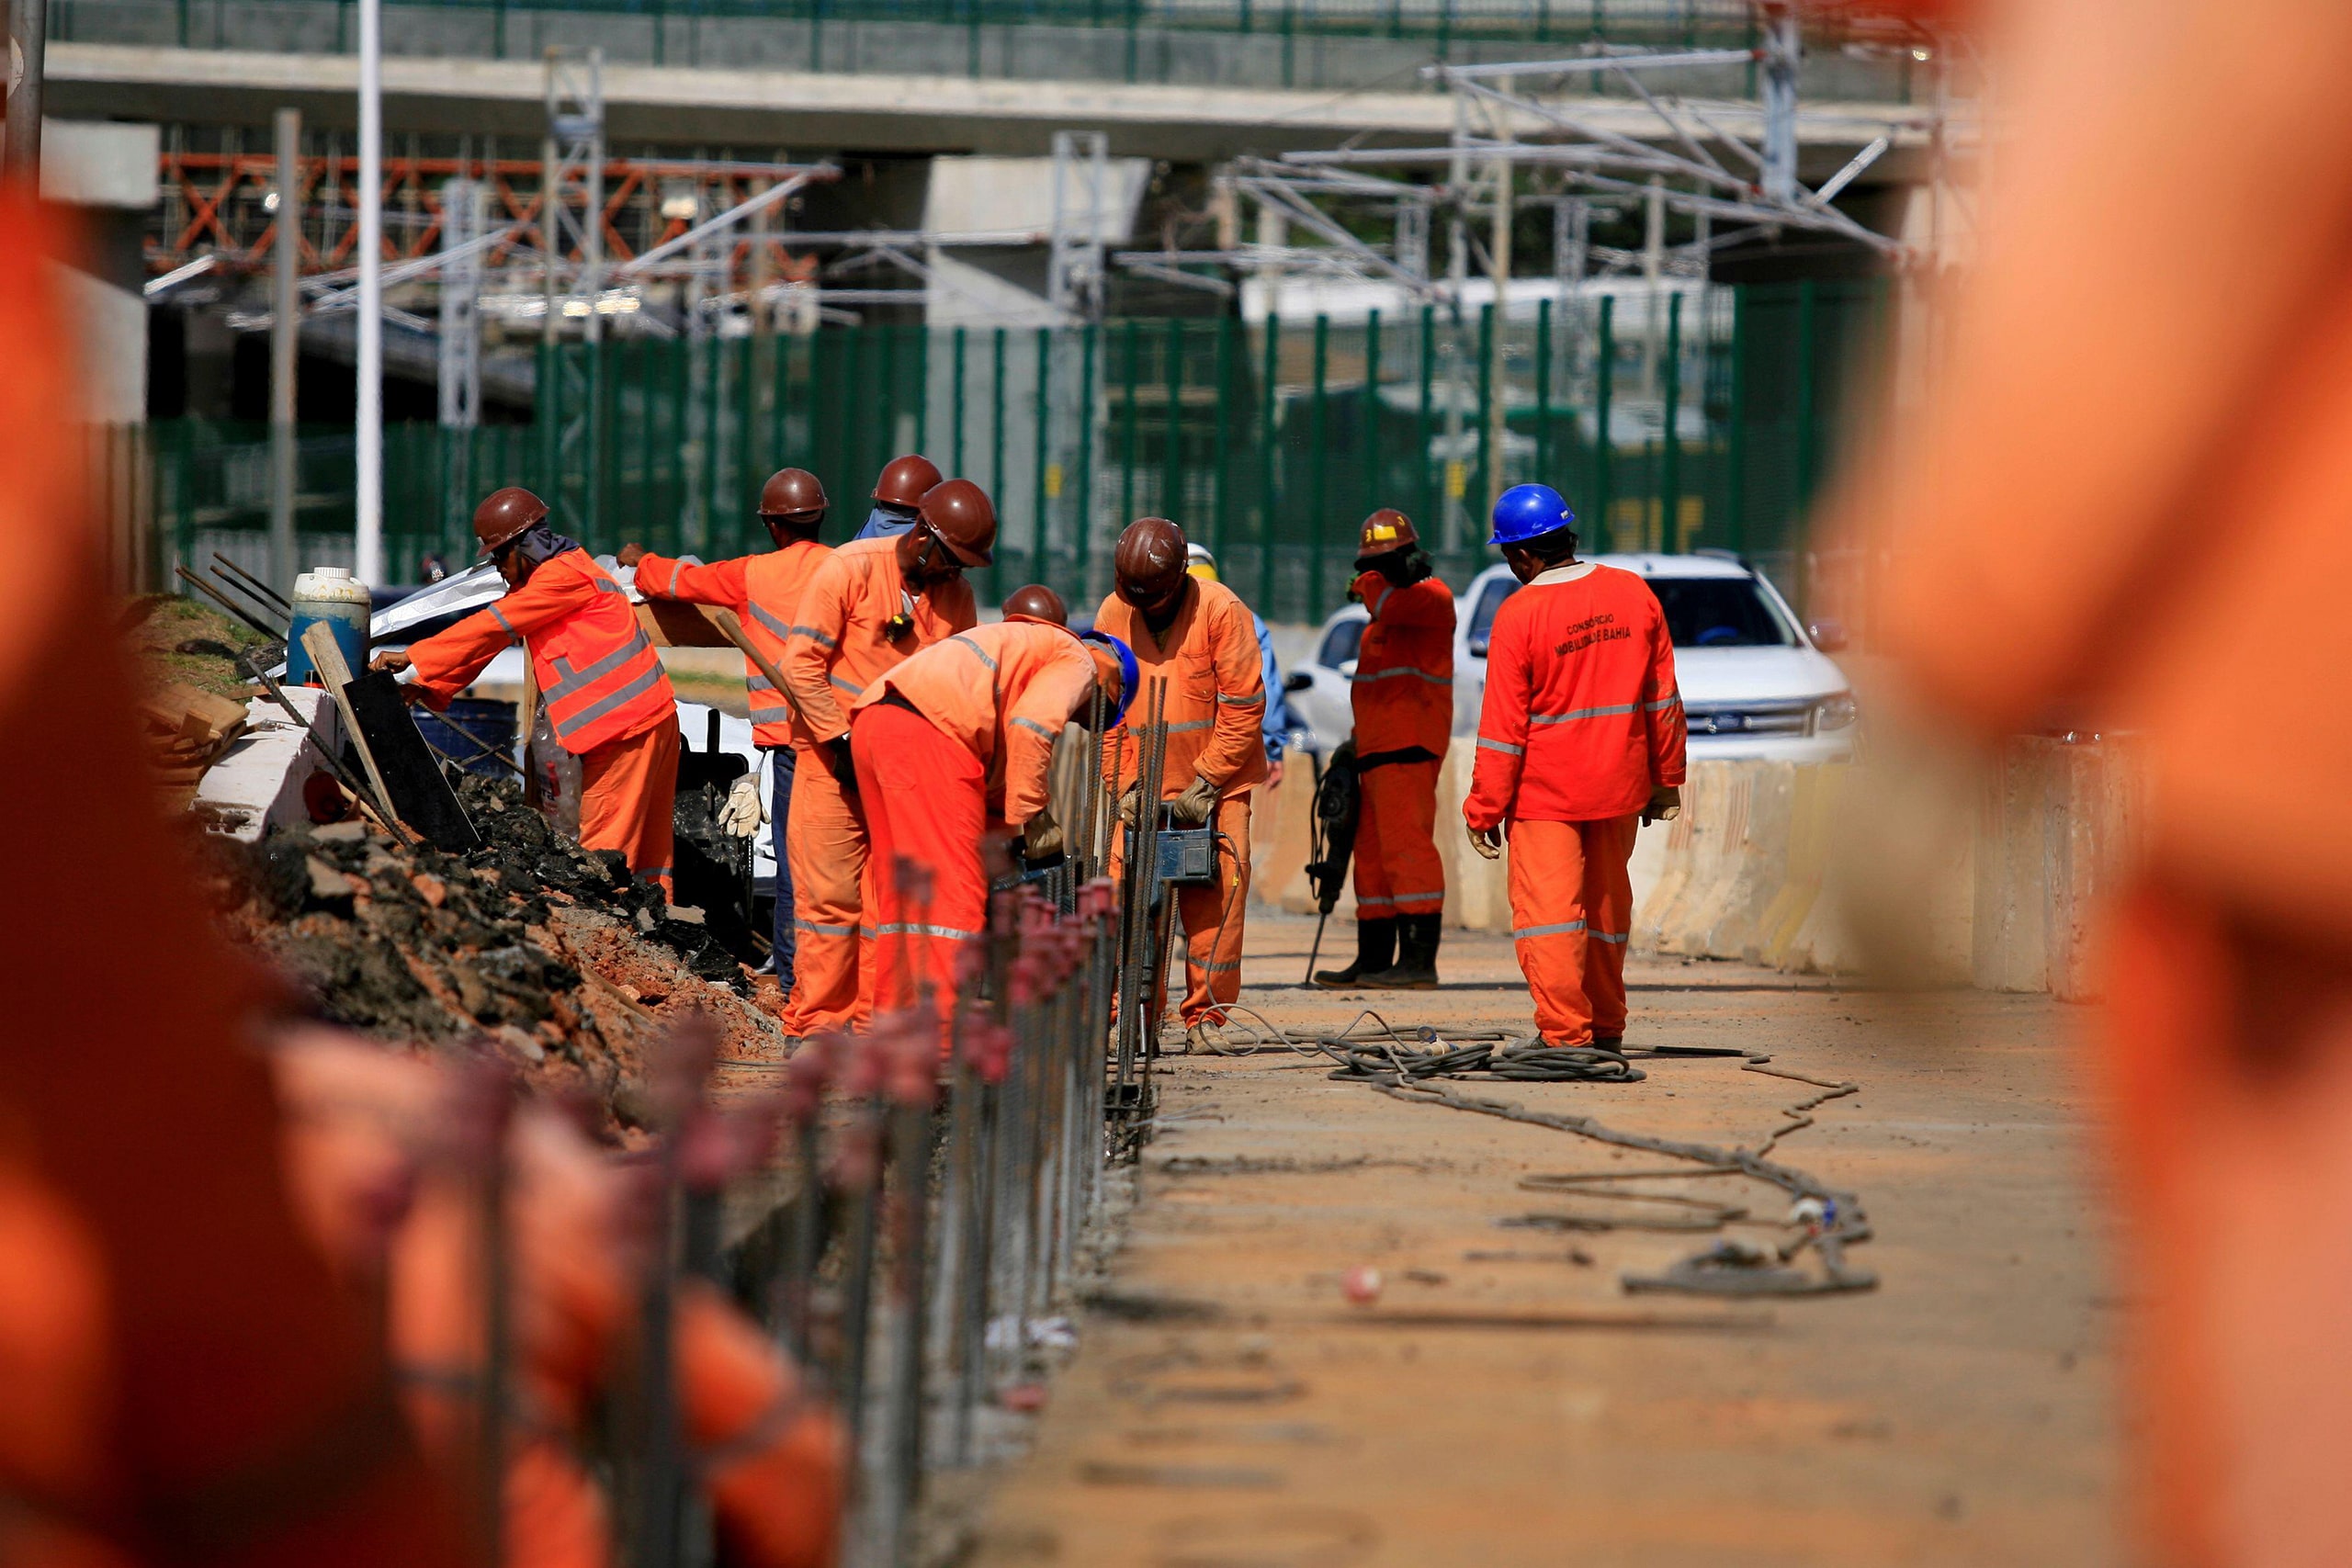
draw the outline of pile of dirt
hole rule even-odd
[[[261,951],[310,996],[318,1015],[370,1035],[395,1041],[451,1043],[489,1039],[526,1074],[551,1090],[582,1089],[624,1125],[641,1124],[643,1057],[670,1014],[699,1010],[718,1023],[727,1057],[770,1059],[781,1055],[782,1032],[753,1000],[753,978],[700,924],[672,910],[656,889],[633,882],[619,853],[584,851],[554,832],[511,783],[466,777],[458,793],[484,843],[458,855],[421,844],[404,848],[362,822],[278,831],[254,848],[210,840],[224,860],[220,900],[232,936]]]

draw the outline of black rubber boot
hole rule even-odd
[[[1399,921],[1394,918],[1361,919],[1357,921],[1358,953],[1353,962],[1342,969],[1317,971],[1313,978],[1316,986],[1335,988],[1347,988],[1366,984],[1366,976],[1390,968],[1395,960]]]
[[[1438,983],[1435,962],[1442,933],[1442,913],[1400,916],[1398,922],[1399,956],[1394,967],[1367,976],[1363,983],[1379,988],[1400,989],[1435,988]]]

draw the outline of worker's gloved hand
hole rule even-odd
[[[1467,828],[1467,835],[1474,850],[1484,859],[1493,861],[1500,859],[1503,847],[1503,837],[1498,828]]]
[[[1122,796],[1118,807],[1118,819],[1125,827],[1131,829],[1138,828],[1140,819],[1140,784],[1131,784]]]
[[[633,568],[650,552],[640,544],[630,542],[623,545],[616,554],[616,564],[625,568]]]
[[[388,649],[376,654],[370,661],[368,667],[371,671],[398,673],[409,670],[412,665],[411,656],[403,649]]]
[[[1681,797],[1679,788],[1675,786],[1661,786],[1653,790],[1650,799],[1641,811],[1641,821],[1645,824],[1662,820],[1671,820],[1679,817],[1681,807]]]
[[[727,799],[718,814],[718,823],[726,833],[740,838],[752,838],[767,819],[767,814],[761,799],[756,775],[745,773],[733,781]]]
[[[854,793],[858,785],[849,737],[845,734],[822,743],[821,747],[834,777],[843,789]]]
[[[1171,824],[1182,827],[1200,827],[1209,822],[1216,808],[1217,787],[1197,774],[1192,784],[1181,794],[1168,803],[1168,814]]]
[[[1023,858],[1033,863],[1050,859],[1065,852],[1065,837],[1062,829],[1047,811],[1041,809],[1024,824],[1023,840]]]

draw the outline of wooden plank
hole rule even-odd
[[[324,686],[339,711],[347,735],[359,756],[377,804],[389,818],[400,816],[368,741],[354,714],[345,692],[353,677],[332,629],[322,622],[315,622],[304,630],[300,640]]]

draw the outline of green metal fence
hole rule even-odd
[[[764,546],[752,509],[763,478],[787,463],[815,470],[835,501],[829,537],[854,530],[878,468],[898,453],[918,449],[989,490],[1001,518],[998,560],[979,583],[985,597],[1039,578],[1088,604],[1108,589],[1110,542],[1132,517],[1168,514],[1217,553],[1226,577],[1272,621],[1316,621],[1337,605],[1347,582],[1356,525],[1373,507],[1396,504],[1416,517],[1451,581],[1488,564],[1483,514],[1504,486],[1540,478],[1567,493],[1594,550],[1729,548],[1755,558],[1801,600],[1804,516],[1836,459],[1836,434],[1888,313],[1883,284],[1807,283],[1537,299],[1505,313],[1419,309],[1392,319],[1141,319],[1073,329],[835,327],[775,338],[563,344],[540,350],[538,423],[467,432],[401,424],[386,434],[386,542],[390,574],[413,581],[425,556],[465,559],[472,500],[502,483],[530,485],[551,501],[558,524],[601,552],[628,540],[715,558]],[[184,558],[256,553],[266,523],[266,431],[175,421],[154,433],[155,502],[161,528]],[[311,558],[348,558],[352,455],[348,433],[305,432],[299,491]]]

